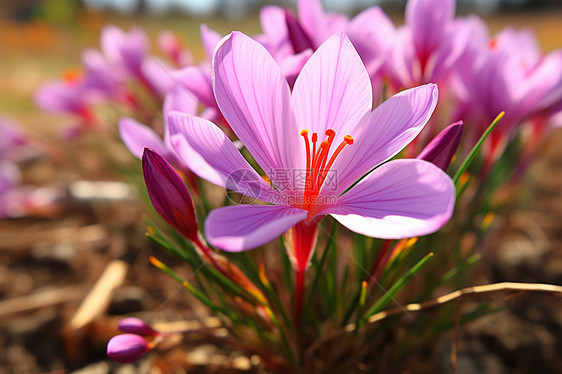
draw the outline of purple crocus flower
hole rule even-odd
[[[158,43],[160,48],[169,58],[177,67],[181,67],[193,64],[194,60],[192,54],[188,50],[183,47],[181,43],[178,39],[175,34],[168,30],[164,30],[159,33],[158,38]]]
[[[457,94],[461,103],[459,107],[459,114],[475,122],[473,138],[478,137],[501,111],[505,111],[505,116],[492,135],[492,139],[497,143],[509,137],[516,125],[537,114],[552,113],[562,102],[562,49],[543,56],[533,33],[529,30],[516,31],[510,28],[502,30],[496,37],[490,38],[487,27],[481,20],[473,19],[466,22],[464,27],[471,30],[473,38],[460,66],[463,85],[457,86]]]
[[[138,335],[132,334],[121,334],[115,336],[109,340],[106,351],[107,355],[113,360],[118,363],[123,364],[136,362],[146,354],[151,348],[149,344],[145,339]]]
[[[35,95],[35,102],[38,107],[48,112],[59,114],[73,114],[89,120],[90,116],[89,103],[86,96],[86,92],[83,85],[78,82],[70,80],[52,80],[44,83],[40,86]]]
[[[102,53],[94,49],[86,49],[82,55],[82,60],[84,68],[84,76],[81,84],[96,97],[103,100],[114,99],[123,100],[123,92],[125,81],[123,74],[108,62]]]
[[[318,221],[328,213],[351,230],[364,235],[383,238],[403,238],[427,234],[438,230],[451,216],[454,203],[454,186],[450,178],[436,166],[423,160],[400,160],[385,162],[394,156],[419,133],[431,116],[437,101],[437,86],[427,85],[399,93],[372,112],[372,91],[369,76],[359,56],[346,35],[339,33],[328,39],[311,57],[298,77],[292,93],[279,66],[261,44],[241,33],[235,32],[222,41],[216,51],[213,63],[213,87],[217,102],[225,119],[275,187],[271,187],[248,163],[221,130],[207,120],[177,112],[168,113],[172,143],[178,154],[194,173],[213,183],[273,204],[229,206],[211,211],[205,223],[206,236],[214,246],[232,252],[243,251],[265,244],[288,230],[297,269],[302,273],[306,267],[313,249]]]
[[[463,122],[459,121],[448,126],[443,130],[433,139],[426,146],[419,154],[416,158],[428,161],[439,167],[441,169],[445,171],[447,170],[458,147],[462,136]]]
[[[148,54],[150,49],[150,44],[147,36],[141,28],[136,27],[127,32],[113,25],[109,25],[102,28],[100,40],[100,46],[103,53],[107,59],[113,66],[120,67],[122,71],[134,77],[142,77],[143,74],[142,69],[143,61]]]
[[[150,148],[157,152],[176,168],[188,173],[190,171],[177,156],[170,142],[170,137],[169,126],[165,117],[164,120],[163,138],[158,135],[152,128],[142,124],[131,118],[124,117],[119,120],[119,130],[121,138],[131,153],[136,157],[141,159],[145,148]],[[197,108],[197,103],[191,94],[181,87],[176,85],[165,97],[163,108],[164,113],[174,110],[195,115]]]
[[[410,87],[426,83],[438,83],[441,89],[445,88],[456,64],[463,53],[471,35],[466,28],[461,27],[460,22],[454,19],[455,9],[455,0],[409,0],[406,9],[406,21],[405,25],[396,30],[393,47],[385,65],[390,81],[395,88]]]
[[[264,7],[260,13],[260,21],[264,31],[263,35],[256,37],[267,49],[278,63],[293,55],[298,55],[308,50],[313,52],[329,37],[336,32],[345,32],[359,53],[371,77],[375,76],[379,72],[390,49],[394,35],[394,25],[385,13],[378,7],[370,7],[359,14],[351,20],[343,15],[334,13],[325,13],[320,0],[298,0],[298,15],[295,15],[289,10],[273,6]],[[300,68],[296,73],[300,72]]]
[[[133,28],[128,32],[122,30],[115,26],[110,25],[103,28],[101,34],[100,43],[101,49],[105,57],[111,66],[118,71],[141,82],[155,94],[161,97],[173,87],[174,82],[169,73],[171,67],[164,62],[155,58],[149,54],[150,50],[150,44],[147,35],[142,29],[137,27]]]
[[[218,43],[221,39],[221,35],[215,31],[202,24],[200,28],[202,46],[209,60],[198,65],[188,66],[172,72],[175,81],[194,95],[197,99],[206,109],[202,116],[216,123],[225,123],[219,110],[212,90],[211,71],[210,62],[212,59],[214,51]]]

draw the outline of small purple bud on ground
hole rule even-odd
[[[121,364],[132,363],[137,361],[141,358],[151,349],[145,339],[138,335],[132,334],[120,334],[122,335],[117,335],[110,339],[108,343],[106,352],[109,357],[116,362]]]
[[[149,325],[145,322],[139,318],[129,317],[130,318],[125,318],[119,321],[118,326],[119,330],[123,332],[133,334],[137,334],[143,336],[155,336],[159,334],[159,332],[155,330]]]

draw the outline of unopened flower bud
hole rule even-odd
[[[130,318],[125,318],[119,321],[118,326],[119,330],[123,332],[133,334],[137,334],[143,336],[155,336],[159,334],[159,332],[155,330],[149,325],[145,322],[139,318],[129,317]]]
[[[155,209],[162,217],[165,221],[187,238],[198,242],[198,227],[196,215],[192,199],[190,194],[182,179],[164,158],[151,149],[145,148],[142,158],[143,173],[149,196]]]
[[[442,169],[446,171],[452,160],[453,156],[456,152],[462,135],[463,122],[459,121],[450,125],[440,132],[420,153],[417,157],[417,159],[422,159],[430,162]]]
[[[138,335],[132,334],[120,334],[122,335],[117,335],[110,339],[107,345],[107,355],[113,360],[118,363],[123,364],[136,362],[146,354],[151,348],[145,339]]]

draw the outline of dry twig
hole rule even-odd
[[[367,323],[362,327],[366,327],[389,317],[403,314],[407,312],[418,312],[440,306],[455,300],[462,300],[474,297],[490,296],[494,294],[514,291],[517,292],[541,292],[552,293],[562,295],[562,286],[539,283],[529,283],[504,282],[492,284],[463,288],[463,289],[455,291],[432,300],[420,303],[413,303],[377,313],[368,318]],[[313,352],[325,343],[348,333],[355,331],[356,325],[352,323],[328,335],[311,346],[309,352]]]

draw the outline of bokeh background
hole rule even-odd
[[[96,139],[77,142],[60,140],[59,134],[71,119],[43,113],[34,106],[33,94],[41,83],[81,68],[81,51],[88,47],[99,48],[99,32],[105,24],[113,24],[125,29],[136,25],[145,29],[155,47],[159,30],[167,29],[175,33],[197,58],[204,58],[199,39],[199,27],[202,22],[224,34],[236,29],[250,34],[259,33],[258,10],[264,3],[293,6],[293,1],[220,0],[21,0],[0,2],[0,115],[18,122],[33,139],[30,145],[38,153],[22,164],[23,184],[35,187],[54,187],[62,194],[57,204],[24,217],[0,221],[0,373],[50,373],[219,372],[257,372],[251,358],[244,357],[232,347],[217,346],[196,337],[165,348],[158,358],[142,362],[139,366],[113,364],[104,357],[105,342],[115,333],[115,323],[121,316],[133,313],[150,320],[203,321],[210,316],[166,275],[150,267],[147,256],[155,253],[173,264],[174,260],[145,238],[142,216],[146,208],[127,190],[105,194],[100,184],[91,191],[77,188],[77,181],[119,181],[123,178],[111,161],[100,153],[103,148]],[[562,134],[556,129],[530,170],[526,192],[514,211],[493,224],[483,249],[484,258],[473,277],[474,284],[502,281],[520,281],[562,284]],[[462,328],[459,350],[459,373],[562,373],[562,300],[544,295],[522,295],[510,300],[504,300],[502,311]],[[543,51],[548,52],[562,47],[562,3],[558,0],[459,0],[457,14],[480,13],[494,33],[509,25],[519,28],[529,27],[537,33]],[[430,347],[413,354],[404,365],[414,373],[448,372],[450,336],[445,336]],[[342,0],[324,0],[327,9],[353,14],[370,5],[379,4],[398,25],[403,22],[404,1]],[[108,145],[105,149],[117,159],[130,162],[134,171],[140,172],[140,167],[123,148]],[[108,292],[99,292],[93,300],[84,299],[101,278]],[[102,274],[109,264],[116,266],[123,276],[107,280]],[[93,315],[76,315],[86,300]]]

